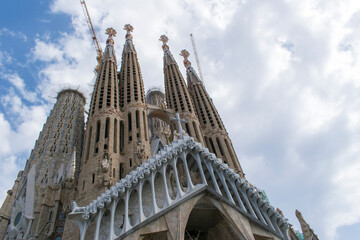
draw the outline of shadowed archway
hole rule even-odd
[[[238,232],[215,206],[209,201],[205,198],[201,198],[196,204],[192,210],[189,216],[187,224],[185,229],[184,240],[199,240],[222,239],[243,240],[245,239],[240,232]]]

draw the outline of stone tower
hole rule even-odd
[[[146,112],[147,108],[145,97],[144,85],[136,51],[132,39],[132,34],[133,28],[130,24],[126,24],[124,28],[127,32],[126,39],[122,54],[122,62],[119,74],[120,104],[120,108],[124,115],[124,125],[120,125],[123,130],[121,137],[121,153],[124,154],[124,163],[121,167],[125,174],[134,169],[147,159],[150,157],[150,149],[148,125]]]
[[[190,54],[186,50],[182,50],[180,55],[184,57],[184,64],[186,68],[187,76],[187,85],[196,110],[197,115],[199,119],[206,146],[210,151],[214,153],[243,177],[244,175],[231,141],[218,112],[204,85],[197,75],[188,58]]]
[[[32,166],[36,165],[36,174],[35,178],[36,184],[45,186],[56,181],[58,171],[62,163],[67,164],[68,160],[73,153],[75,147],[77,154],[76,158],[80,159],[84,128],[84,107],[86,99],[81,93],[76,90],[66,89],[59,92],[57,96],[57,101],[46,122],[33,149],[24,169],[23,178],[26,178]],[[78,161],[77,167],[78,169],[80,163]]]
[[[75,180],[77,176],[80,164],[78,160],[80,158],[84,128],[84,113],[85,97],[76,90],[67,89],[59,92],[57,97],[57,101],[45,124],[26,164],[23,174],[19,174],[11,193],[13,199],[11,204],[12,206],[11,220],[6,232],[6,239],[27,239],[33,237],[41,239],[52,237],[61,236],[65,220],[64,216],[64,212],[70,210],[70,201],[73,200],[76,192]],[[1,211],[5,208],[10,206],[3,206]],[[68,171],[71,167],[73,171]]]
[[[204,140],[201,131],[199,121],[196,114],[191,98],[182,75],[176,62],[166,43],[168,42],[168,38],[164,35],[162,35],[159,40],[163,42],[162,48],[164,52],[164,70],[165,92],[165,96],[167,104],[167,107],[172,109],[176,112],[178,112],[181,118],[186,120],[186,122],[182,124],[182,128],[192,137],[197,141],[204,144]],[[171,123],[172,129],[176,129],[179,131],[175,123]]]
[[[106,42],[106,48],[100,63],[99,70],[91,100],[89,115],[87,123],[85,136],[81,170],[79,177],[78,187],[79,193],[78,198],[81,203],[87,203],[96,196],[100,194],[106,189],[119,180],[119,168],[121,159],[120,152],[120,139],[122,119],[119,106],[118,99],[117,63],[115,54],[113,37],[116,35],[116,31],[109,27],[106,31],[108,38]]]

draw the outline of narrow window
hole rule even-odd
[[[140,111],[136,110],[136,128],[139,128],[139,112]]]
[[[85,185],[85,181],[83,181],[82,191],[83,190],[84,192]]]
[[[191,136],[191,134],[188,123],[185,123],[186,132],[190,135],[188,136]]]
[[[94,184],[95,180],[95,173],[93,173],[92,176],[92,184]]]
[[[204,138],[204,139],[206,147],[210,150],[209,141],[208,143],[208,139],[205,135]]]
[[[115,179],[115,168],[113,168],[113,176]]]
[[[224,155],[222,146],[219,138],[216,138],[217,143],[220,151],[221,155]]]
[[[129,162],[129,166],[132,167],[132,159],[130,158]]]
[[[117,145],[117,119],[114,119],[114,141],[113,146],[113,150],[116,154],[118,148]]]
[[[105,128],[105,138],[108,138],[109,134],[109,126],[110,118],[108,118],[106,119]]]
[[[47,220],[51,221],[52,217],[52,213],[53,215],[52,210],[49,215],[49,219]]]
[[[120,152],[122,152],[124,147],[124,125],[123,121],[120,121]]]
[[[131,117],[131,113],[129,113],[128,116],[128,131],[130,132],[132,129],[132,124],[131,119],[132,121]]]
[[[90,150],[91,138],[92,132],[92,128],[91,126],[89,132],[88,137],[87,150],[86,157],[87,161],[89,158]]]
[[[228,139],[225,139],[225,143],[230,154],[233,161],[234,163],[235,161],[235,157],[233,153],[232,148],[227,140]]]
[[[215,149],[214,142],[213,144],[212,138],[209,138],[210,145],[211,149],[211,152],[216,154]]]
[[[145,111],[144,113],[143,111],[143,122],[144,126],[145,138],[147,142],[148,140],[148,132],[149,130],[147,126],[146,115]]]
[[[132,117],[130,112],[128,115],[128,141],[131,142],[132,140],[131,129],[132,131]]]
[[[123,170],[123,165],[124,164],[120,163],[119,170],[119,179],[121,179],[124,171]]]
[[[195,122],[193,122],[193,126],[196,136],[196,138],[199,142],[200,140],[199,133],[197,128]]]
[[[100,121],[97,121],[96,136],[96,144],[99,140],[100,134]]]

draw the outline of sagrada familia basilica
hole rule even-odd
[[[58,93],[56,102],[47,119],[23,170],[19,173],[0,210],[0,239],[52,239],[56,240],[121,239],[163,240],[204,239],[279,240],[319,239],[297,210],[296,214],[302,227],[302,234],[296,233],[281,212],[271,205],[264,192],[251,184],[246,178],[223,122],[203,83],[188,60],[189,54],[186,50],[181,50],[186,70],[186,83],[170,50],[167,37],[162,35],[163,62],[165,93],[155,87],[145,93],[143,80],[132,36],[133,27],[127,23],[124,28],[126,33],[119,71],[114,45],[115,29],[107,28],[108,39],[97,70],[97,76],[91,99],[89,113],[84,110],[86,99],[79,90],[65,89]],[[85,112],[88,116],[85,125]]]

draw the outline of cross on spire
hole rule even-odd
[[[181,51],[180,56],[183,56],[184,58],[184,62],[183,60],[184,65],[186,68],[190,68],[191,67],[191,63],[188,59],[188,58],[190,55],[188,51],[184,49],[184,50]]]
[[[185,122],[186,124],[187,120],[183,119],[181,119],[179,114],[178,111],[175,115],[175,119],[174,117],[170,117],[170,121],[177,121],[180,138],[181,137],[183,136],[183,130],[181,124],[181,122]]]
[[[162,47],[163,51],[169,50],[169,48],[167,44],[166,44],[169,40],[169,38],[165,35],[161,35],[159,41],[162,41],[163,43]]]
[[[114,43],[113,37],[116,36],[116,32],[117,33],[115,29],[111,28],[107,28],[105,34],[109,35],[108,36],[108,40],[107,38],[106,44],[109,45],[109,44],[113,45]]]
[[[132,40],[132,38],[133,38],[131,33],[133,30],[134,29],[132,25],[128,24],[124,25],[123,31],[124,30],[128,31],[127,32],[125,38],[127,40]]]

